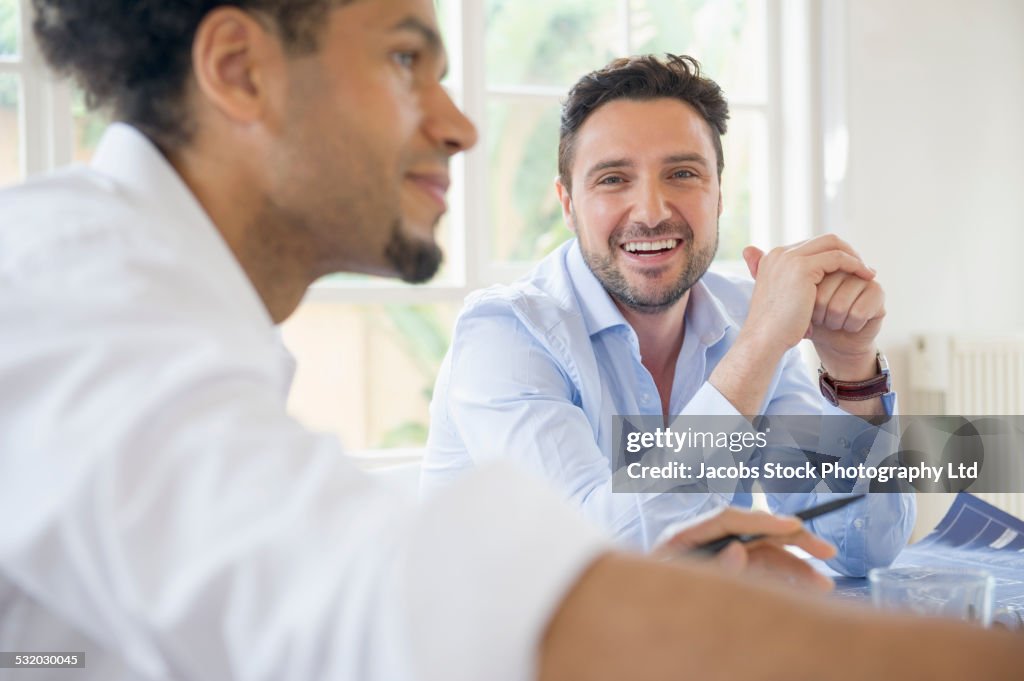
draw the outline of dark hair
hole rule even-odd
[[[185,106],[185,94],[191,71],[191,52],[194,35],[204,17],[218,6],[234,6],[247,11],[274,28],[289,52],[295,54],[309,53],[317,48],[318,30],[329,7],[347,0],[32,0],[35,12],[34,33],[49,64],[59,73],[72,76],[85,90],[88,106],[110,108],[117,119],[133,124],[165,150],[183,145],[190,138],[191,122]]]
[[[574,144],[579,130],[588,117],[601,106],[617,99],[646,100],[661,98],[673,98],[691,105],[708,123],[717,158],[719,178],[725,166],[720,136],[727,131],[728,105],[720,86],[712,80],[701,75],[699,62],[692,57],[666,54],[664,61],[653,54],[616,59],[603,68],[583,76],[571,89],[562,107],[559,136],[558,169],[561,182],[571,192],[571,168],[574,152]]]

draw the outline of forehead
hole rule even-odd
[[[640,161],[647,157],[660,158],[667,153],[699,153],[713,162],[715,155],[710,126],[692,106],[679,100],[667,98],[648,100],[618,99],[601,106],[586,119],[577,134],[574,153],[574,173],[603,158],[626,158]]]
[[[393,33],[397,27],[418,24],[435,32],[439,31],[432,0],[354,0],[341,4],[332,10],[328,30],[336,34],[335,39],[345,45],[350,45],[353,40],[362,42],[379,40],[383,34]]]

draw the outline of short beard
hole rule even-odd
[[[428,241],[411,237],[403,231],[401,219],[396,219],[392,224],[391,237],[385,249],[385,256],[400,278],[407,283],[417,284],[426,282],[436,274],[443,260],[443,254],[439,246],[433,241]]]
[[[679,247],[686,250],[687,260],[685,267],[674,284],[662,290],[645,294],[629,284],[615,262],[620,235],[615,233],[609,240],[609,252],[607,256],[600,256],[580,246],[585,262],[612,298],[625,307],[642,314],[658,314],[670,308],[706,273],[717,251],[718,241],[718,229],[716,224],[714,241],[705,247],[695,251],[693,233],[689,225],[667,222],[662,222],[654,230],[643,230],[644,239],[656,240],[666,235],[683,233],[683,242]],[[579,223],[573,215],[574,223],[579,227]]]

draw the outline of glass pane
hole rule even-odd
[[[438,25],[441,31],[447,47],[450,51],[452,45],[452,41],[456,39],[455,32],[459,30],[455,22],[456,17],[454,13],[457,9],[456,4],[459,0],[436,0],[434,4]]]
[[[0,57],[17,56],[20,52],[20,20],[18,4],[18,0],[0,0]]]
[[[662,53],[666,52],[688,54],[698,59],[707,74],[722,86],[727,98],[761,101],[766,97],[766,41],[765,0],[631,0],[631,51],[635,53]]]
[[[438,369],[450,342],[451,329],[461,305],[452,303],[428,305],[355,305],[307,302],[282,327],[284,341],[297,360],[298,366],[289,401],[289,412],[312,429],[337,433],[348,449],[412,446],[424,446],[429,422],[428,407]]]
[[[764,115],[758,112],[741,111],[733,113],[727,134],[722,138],[725,161],[722,183],[724,209],[720,222],[720,239],[717,260],[741,260],[742,249],[753,241],[763,244],[769,232],[768,171],[767,127]]]
[[[514,98],[493,97],[488,106],[487,119],[489,202],[492,230],[492,256],[494,260],[504,262],[533,262],[547,254],[571,235],[564,224],[554,188],[554,180],[557,174],[557,151],[560,104],[554,99],[531,97]]]
[[[73,157],[75,161],[86,162],[90,159],[103,132],[110,121],[110,115],[104,111],[98,110],[90,111],[86,105],[84,93],[76,89],[73,94],[72,105],[72,110],[74,145]]]
[[[619,21],[618,0],[559,0],[555,2],[525,2],[521,0],[486,0],[486,60],[488,85],[538,85],[568,87],[585,73],[602,66],[614,57],[621,42],[622,27]]]
[[[457,52],[459,48],[460,28],[457,23],[458,15],[456,14],[457,8],[454,4],[459,0],[438,0],[434,3],[439,28],[448,54],[449,66],[448,73],[442,82],[451,93],[454,84],[452,79],[459,77],[454,72],[456,67],[460,62],[460,56]]]
[[[22,176],[21,167],[21,130],[19,110],[20,92],[20,81],[18,77],[12,74],[0,74],[0,186],[20,180]]]

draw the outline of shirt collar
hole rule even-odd
[[[567,253],[567,269],[572,286],[588,332],[591,337],[606,329],[618,326],[628,326],[628,323],[601,283],[584,260],[578,241],[574,239]]]
[[[567,270],[588,332],[591,337],[607,329],[619,326],[628,327],[628,323],[601,283],[584,260],[578,240],[574,240],[567,253]],[[686,311],[687,333],[695,335],[705,347],[714,345],[724,337],[732,322],[719,300],[709,289],[702,278],[691,289]]]
[[[725,310],[722,303],[710,290],[702,277],[691,287],[686,313],[687,333],[695,333],[703,346],[709,347],[719,342],[724,336],[733,323],[732,318]]]
[[[178,173],[151,141],[137,129],[124,123],[113,123],[104,132],[90,164],[93,169],[117,186],[154,218],[147,228],[157,229],[156,223],[169,224],[173,230],[173,238],[187,248],[189,259],[202,261],[205,272],[217,278],[221,291],[232,303],[232,308],[263,324],[273,325],[270,315],[251,282],[218,230]]]

